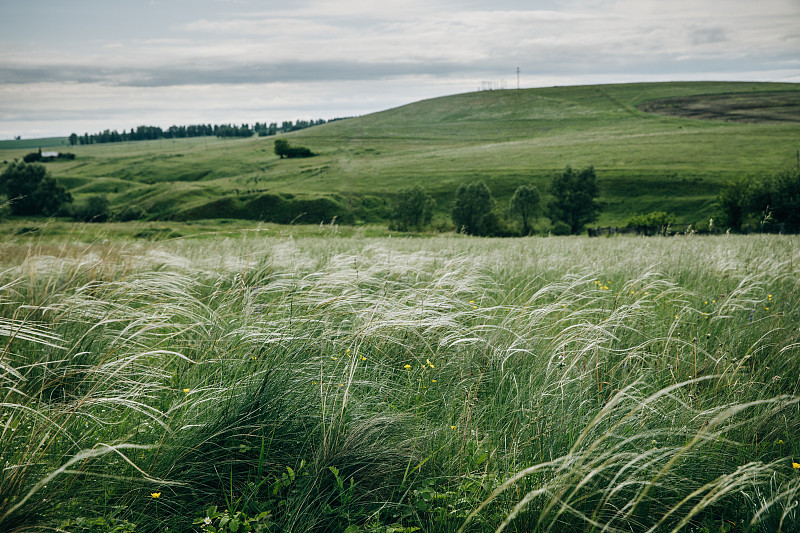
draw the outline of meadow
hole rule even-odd
[[[519,184],[535,185],[544,193],[552,177],[567,167],[595,166],[604,207],[597,225],[625,225],[630,216],[658,211],[673,212],[679,225],[706,224],[715,215],[714,200],[723,182],[746,176],[765,177],[795,165],[800,118],[797,83],[689,82],[606,85],[475,92],[432,99],[348,120],[342,120],[279,136],[319,154],[311,159],[280,159],[273,153],[274,137],[171,139],[55,148],[75,153],[76,160],[47,163],[50,170],[80,203],[92,195],[106,195],[115,211],[133,210],[137,219],[184,221],[211,218],[245,219],[284,223],[327,224],[335,216],[341,224],[386,224],[394,197],[402,187],[421,185],[436,199],[434,226],[452,230],[449,214],[458,185],[484,180],[503,209]],[[0,142],[0,160],[10,161],[31,151],[31,140]],[[545,232],[548,223],[544,218],[536,224]]]
[[[331,226],[279,234],[263,231],[173,237],[154,242],[139,239],[12,233],[0,246],[0,530],[12,533],[36,531],[345,531],[349,532],[598,531],[790,532],[799,530],[800,452],[800,238],[780,235],[581,238],[480,239],[454,235],[423,238],[371,237],[359,229],[344,236]]]

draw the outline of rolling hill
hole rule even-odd
[[[134,208],[155,219],[248,218],[280,222],[326,223],[334,216],[344,223],[379,222],[388,215],[393,194],[405,186],[420,184],[438,201],[436,219],[445,227],[455,190],[460,184],[483,179],[501,204],[506,204],[517,185],[530,182],[544,191],[552,175],[567,167],[595,166],[605,207],[599,225],[623,224],[631,214],[659,211],[673,212],[681,223],[706,222],[713,214],[713,200],[721,183],[736,176],[770,174],[795,163],[800,136],[800,88],[798,84],[711,82],[685,82],[566,87],[476,92],[432,99],[353,119],[334,122],[285,135],[292,145],[307,146],[319,155],[310,159],[280,160],[273,152],[274,136],[235,140],[210,138],[150,141],[72,147],[76,160],[48,164],[52,173],[69,187],[78,201],[92,194],[106,194],[117,211]],[[0,149],[0,160],[23,156],[29,149]]]

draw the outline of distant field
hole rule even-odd
[[[0,140],[0,151],[5,150],[13,150],[47,148],[69,146],[69,142],[67,137],[54,137],[50,138],[39,138],[31,139],[9,140]]]
[[[281,160],[273,154],[274,137],[232,140],[209,138],[152,141],[70,147],[77,157],[74,161],[50,163],[51,172],[69,186],[78,201],[91,194],[107,194],[115,209],[136,208],[152,219],[246,218],[288,223],[329,223],[334,217],[342,224],[385,223],[393,196],[403,187],[419,184],[436,199],[435,226],[447,230],[454,192],[460,184],[483,179],[504,207],[519,184],[528,183],[545,190],[552,176],[569,165],[574,167],[595,166],[605,207],[598,225],[622,225],[633,214],[658,210],[675,213],[680,223],[706,223],[714,214],[714,199],[721,183],[738,176],[763,176],[795,164],[800,134],[797,111],[800,88],[797,84],[697,82],[612,85],[476,92],[433,99],[361,117],[310,128],[283,136],[294,145],[306,146],[319,155],[311,159]],[[24,155],[29,148],[0,148],[0,158],[7,160]],[[546,229],[548,221],[541,218],[536,226]]]

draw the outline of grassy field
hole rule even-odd
[[[0,247],[0,531],[15,533],[35,531],[180,531],[221,530],[383,532],[522,531],[728,531],[791,532],[800,529],[800,379],[800,239],[794,236],[767,236],[478,239],[453,235],[428,238],[372,238],[362,232],[340,236],[332,226],[281,234],[240,229],[214,236],[201,231],[156,242],[97,234],[99,225],[72,227],[72,234],[10,232]]]
[[[598,225],[624,224],[631,215],[659,210],[675,213],[679,223],[706,223],[714,215],[713,200],[721,183],[737,176],[764,176],[795,164],[800,120],[797,105],[798,84],[697,82],[591,86],[478,92],[433,99],[374,114],[307,129],[284,136],[294,145],[309,146],[319,156],[301,160],[279,160],[273,153],[273,137],[232,140],[202,138],[70,147],[77,157],[74,161],[49,163],[52,173],[67,185],[78,200],[92,194],[107,194],[117,210],[134,205],[156,219],[247,218],[280,222],[329,223],[333,216],[346,223],[384,222],[394,194],[403,187],[420,184],[437,200],[436,221],[446,229],[455,189],[462,183],[483,179],[503,206],[519,184],[532,183],[544,191],[552,175],[567,167],[595,166],[605,207]],[[6,161],[24,155],[30,148],[10,148],[0,144],[0,157]],[[703,117],[715,116],[726,120],[698,120],[681,111],[704,108]],[[673,113],[667,116],[642,109]]]

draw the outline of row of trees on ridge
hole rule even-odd
[[[257,122],[253,125],[246,124],[223,124],[219,125],[203,124],[183,126],[174,125],[166,129],[155,126],[140,126],[129,131],[106,130],[93,134],[85,133],[81,135],[73,133],[68,137],[70,145],[82,145],[147,140],[152,140],[209,136],[224,137],[250,137],[254,135],[268,136],[295,131],[343,119],[347,117],[328,119],[284,121],[279,125],[275,122],[269,123],[263,123]]]

